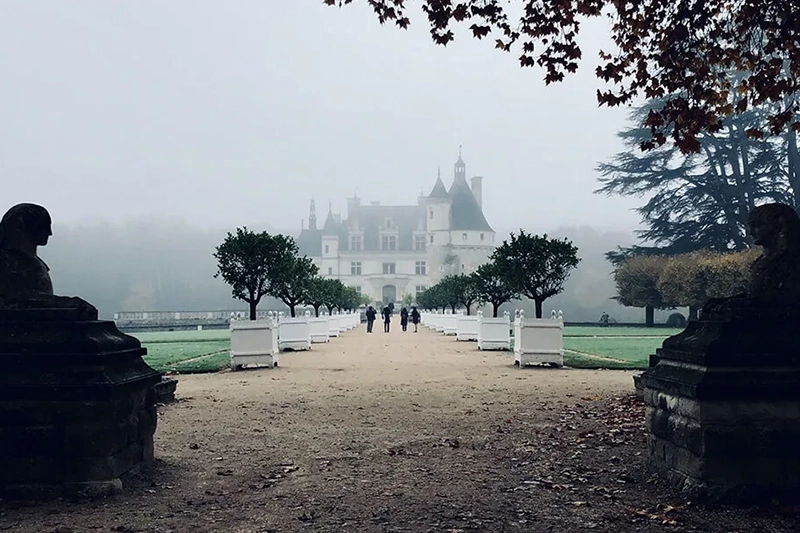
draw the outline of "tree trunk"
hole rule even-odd
[[[543,300],[536,299],[534,300],[535,306],[535,316],[538,320],[542,318],[542,312]]]
[[[257,319],[257,313],[256,308],[257,310],[258,301],[254,300],[248,301],[249,305],[249,312],[250,320],[253,321]]]
[[[313,306],[314,308],[316,318],[317,317],[319,317],[319,312],[321,305],[322,304],[318,304]]]
[[[645,309],[645,315],[646,327],[653,327],[654,325],[654,307],[652,306],[646,306]]]
[[[689,306],[689,313],[688,320],[697,320],[698,318],[698,314],[699,308],[696,306]]]
[[[787,132],[787,151],[788,165],[787,163],[788,179],[793,193],[795,208],[800,213],[800,154],[797,143],[797,133],[791,130]]]
[[[290,316],[292,317],[296,317],[295,305],[293,304],[289,306],[290,312]]]
[[[450,305],[452,314],[455,314],[456,310],[456,305],[452,304]]]
[[[333,310],[333,306],[329,305],[326,305],[327,310],[329,315],[332,315]]]
[[[499,308],[501,304],[497,303],[492,303],[493,309],[493,317],[497,318],[498,316],[498,314]]]
[[[470,316],[470,303],[468,302],[466,306],[466,315],[469,316]]]

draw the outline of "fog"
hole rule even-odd
[[[484,175],[483,208],[498,237],[520,227],[589,235],[579,246],[584,263],[570,282],[573,295],[607,301],[614,289],[591,291],[593,275],[607,284],[610,265],[599,259],[605,251],[630,243],[639,219],[631,210],[639,201],[594,195],[597,162],[621,150],[615,133],[624,126],[627,109],[598,109],[594,93],[603,86],[594,76],[598,48],[610,48],[603,19],[583,26],[584,59],[580,72],[563,83],[545,87],[541,70],[520,68],[514,54],[505,54],[459,30],[456,42],[444,47],[432,44],[423,17],[415,16],[410,31],[380,25],[364,1],[341,9],[324,6],[321,0],[266,2],[262,0],[139,0],[135,2],[6,0],[0,4],[0,179],[4,188],[0,209],[25,201],[46,205],[55,220],[55,236],[41,254],[50,264],[57,293],[77,293],[95,302],[105,315],[119,309],[231,307],[228,288],[214,274],[213,249],[230,229],[243,225],[298,234],[312,195],[323,212],[330,201],[335,211],[345,211],[345,199],[356,191],[364,200],[396,205],[414,203],[420,191],[430,192],[440,166],[447,182],[460,145],[470,175]],[[603,305],[585,304],[594,314]]]

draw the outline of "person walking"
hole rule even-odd
[[[372,333],[373,327],[374,322],[376,318],[376,313],[375,309],[370,305],[365,313],[367,321],[367,333]]]
[[[418,325],[420,321],[420,314],[416,307],[412,307],[412,310],[410,315],[412,323],[414,324],[414,332],[416,333],[418,330]]]
[[[382,309],[381,314],[384,320],[384,332],[389,334],[390,329],[390,325],[392,310],[387,306]]]
[[[409,316],[408,310],[404,307],[401,310],[400,314],[401,320],[401,325],[402,331],[407,331],[408,320]]]

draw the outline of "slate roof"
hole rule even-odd
[[[300,256],[316,257],[321,255],[322,245],[321,246],[322,231],[317,229],[303,229],[296,240],[298,247]]]
[[[451,201],[451,230],[456,231],[483,231],[494,232],[488,223],[469,186],[463,176],[460,176],[455,179],[453,184],[450,189],[449,194]]]
[[[428,196],[429,199],[448,199],[449,195],[447,190],[445,186],[440,177],[438,177],[436,182],[431,192]]]

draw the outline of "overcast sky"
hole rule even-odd
[[[145,216],[175,217],[206,227],[232,227],[258,221],[298,231],[312,195],[317,199],[318,216],[323,219],[330,199],[335,211],[344,211],[346,198],[357,191],[362,200],[393,204],[415,203],[421,188],[429,193],[440,165],[447,186],[461,145],[469,176],[484,175],[484,211],[495,228],[588,224],[600,228],[630,230],[637,226],[636,199],[611,199],[591,193],[596,186],[595,164],[622,148],[614,134],[626,124],[626,109],[598,109],[594,92],[603,85],[593,75],[597,49],[608,42],[603,22],[584,27],[585,63],[580,73],[562,84],[544,87],[541,70],[520,68],[515,58],[460,32],[460,39],[445,48],[432,43],[423,17],[414,17],[410,31],[380,25],[363,0],[343,9],[324,6],[321,0],[1,0],[0,7],[0,180],[3,193],[0,209],[26,200],[46,205],[57,222],[96,219],[119,221]]]

